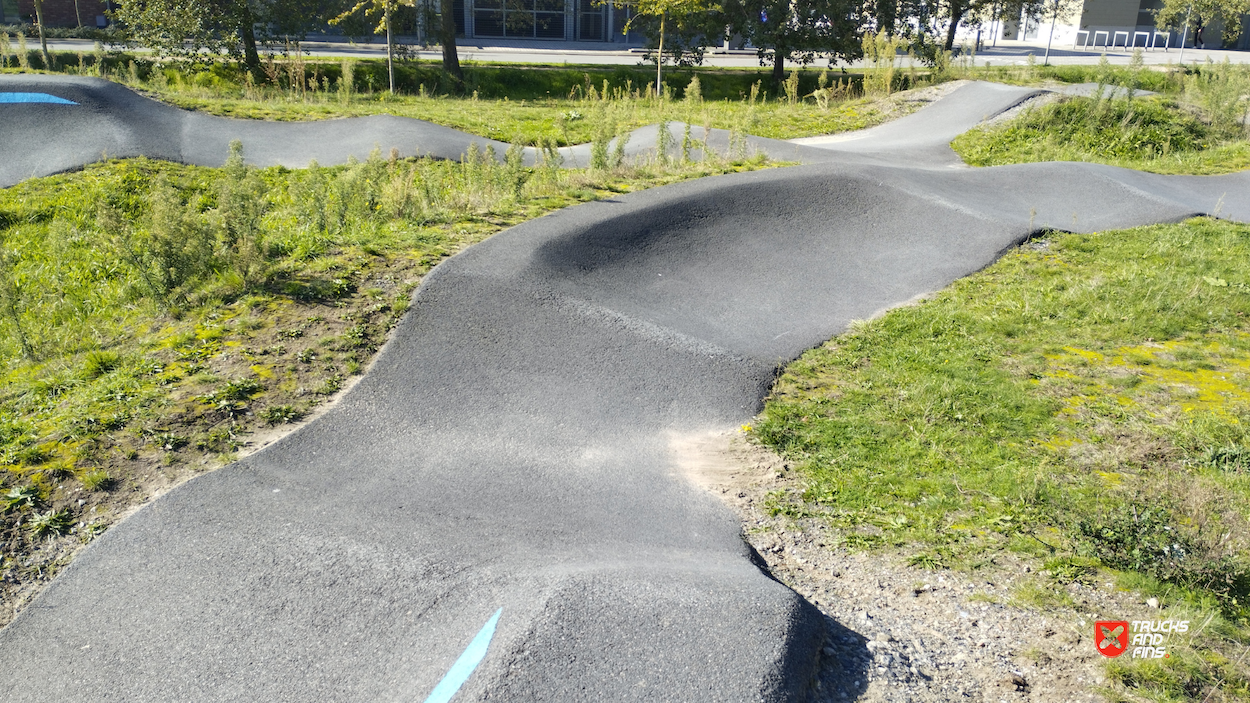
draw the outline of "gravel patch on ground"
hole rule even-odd
[[[773,576],[796,591],[825,613],[828,630],[819,680],[813,683],[813,700],[891,702],[984,701],[1047,702],[1100,700],[1108,685],[1093,639],[1095,620],[1147,619],[1159,614],[1137,594],[1121,591],[1106,583],[1060,585],[1039,571],[1041,565],[1007,554],[973,571],[931,570],[907,565],[902,551],[856,552],[837,547],[837,534],[820,520],[770,516],[764,504],[771,497],[801,490],[802,483],[782,458],[747,440],[742,431],[673,438],[672,447],[684,475],[721,498],[742,517],[744,536]],[[1070,604],[1039,608],[1020,600],[1048,588],[1054,600]]]

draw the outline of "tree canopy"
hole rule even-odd
[[[1250,0],[1163,0],[1163,8],[1156,11],[1155,18],[1157,27],[1183,31],[1187,22],[1190,36],[1193,36],[1195,28],[1217,23],[1222,25],[1223,40],[1232,42],[1240,35],[1242,28],[1242,17],[1250,12]]]
[[[183,0],[127,0],[114,11],[114,17],[128,27],[134,40],[160,55],[200,60],[207,56],[224,55],[239,57],[250,71],[259,72],[260,64],[255,26],[264,18],[263,12],[273,6],[284,5],[295,0],[277,0],[258,4],[256,9],[246,0],[204,0],[200,2],[187,2]]]
[[[861,31],[868,17],[864,14],[862,5],[848,0],[726,0],[723,7],[724,16],[731,30],[747,39],[757,48],[761,62],[771,61],[773,68],[772,76],[775,84],[784,80],[784,65],[787,60],[805,65],[815,60],[818,54],[830,54],[834,59],[849,61],[859,57],[862,52]]]

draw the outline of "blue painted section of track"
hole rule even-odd
[[[484,658],[495,631],[502,609],[501,607],[482,628],[451,668],[426,699],[424,703],[448,703],[470,676]]]
[[[15,92],[0,92],[0,104],[47,104],[76,105],[79,103],[45,93]]]

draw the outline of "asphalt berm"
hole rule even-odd
[[[1039,230],[1094,231],[1210,215],[1250,221],[1250,176],[1167,177],[1090,164],[1056,163],[969,170],[947,146],[953,136],[1037,93],[1032,90],[975,82],[908,117],[849,137],[791,143],[754,140],[753,148],[805,165],[702,179],[578,206],[515,227],[446,261],[425,278],[409,312],[365,378],[329,413],[255,455],[177,487],[92,543],[0,636],[0,689],[10,701],[424,700],[496,612],[499,616],[485,655],[456,700],[799,701],[812,695],[830,635],[826,619],[813,604],[760,570],[743,538],[738,515],[681,474],[669,438],[733,428],[755,415],[779,365],[862,319],[980,269]],[[0,166],[0,185],[72,168],[101,157],[138,155],[220,166],[231,139],[241,138],[253,163],[335,163],[376,147],[456,158],[475,137],[397,117],[290,124],[232,122],[167,108],[99,80],[4,76],[0,90],[48,93],[78,104],[4,106],[13,157]],[[634,134],[635,154],[656,140]]]

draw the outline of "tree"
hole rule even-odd
[[[670,21],[679,27],[688,26],[700,21],[706,22],[709,16],[718,14],[719,7],[711,0],[626,0],[615,5],[631,7],[635,11],[624,27],[622,32],[627,33],[638,25],[639,18],[659,18],[658,45],[656,60],[656,91],[658,96],[663,96],[662,69],[664,58],[664,40]],[[444,4],[449,4],[450,0],[444,0]]]
[[[186,2],[182,0],[129,0],[114,10],[114,18],[128,26],[135,41],[161,55],[202,61],[206,56],[227,55],[241,58],[245,68],[254,75],[260,75],[260,63],[255,26],[269,13],[254,11],[248,0],[206,0],[199,2]],[[266,5],[258,5],[258,9],[266,9]]]
[[[878,0],[874,16],[878,27],[896,26],[898,37],[908,40],[911,50],[929,65],[935,64],[939,52],[953,50],[959,26],[981,26],[995,23],[1005,17],[1019,17],[1022,13],[1034,18],[1043,16],[1045,0],[949,0],[944,4],[930,0]]]
[[[43,0],[34,0],[34,6],[36,14],[36,23],[39,35],[42,57],[45,70],[52,70],[52,64],[46,40],[43,17]]]
[[[723,14],[717,6],[711,6],[705,12],[684,12],[680,13],[666,12],[662,16],[635,14],[631,17],[625,31],[636,31],[646,37],[649,45],[656,50],[647,54],[646,60],[664,61],[673,66],[688,67],[702,65],[707,45],[719,43],[724,36],[725,24]]]
[[[1250,12],[1250,0],[1163,0],[1163,8],[1155,11],[1155,21],[1157,27],[1187,32],[1190,22],[1201,26],[1219,22],[1223,28],[1223,41],[1228,42],[1235,40],[1241,33],[1243,16]]]
[[[394,42],[392,28],[392,18],[396,9],[402,6],[413,7],[417,5],[416,0],[359,0],[355,5],[331,19],[330,23],[336,25],[341,24],[357,13],[363,11],[366,16],[376,16],[380,18],[374,33],[385,33],[387,42],[387,60],[389,87],[391,94],[395,92],[394,65]],[[439,4],[438,33],[443,55],[443,69],[458,81],[463,80],[462,71],[459,63],[455,37],[454,6],[452,0],[440,0]],[[425,12],[424,16],[427,22],[433,19],[433,3],[422,3]]]
[[[1039,4],[1034,6],[1047,18],[1051,20],[1051,28],[1044,59],[1043,65],[1049,65],[1049,55],[1058,18],[1067,19],[1083,6],[1083,0],[1042,0]]]
[[[394,42],[392,32],[391,18],[395,9],[401,5],[410,7],[415,5],[415,0],[360,0],[357,4],[329,21],[336,25],[355,13],[363,10],[368,15],[380,15],[380,21],[374,33],[385,33],[387,45],[387,63],[389,87],[389,92],[394,95],[395,89],[394,66]]]
[[[454,16],[454,0],[440,0],[440,10],[439,39],[442,50],[444,71],[452,76],[458,81],[463,81],[463,76],[459,62],[456,41],[456,30]]]
[[[829,53],[836,60],[852,60],[860,55],[862,48],[860,34],[865,18],[861,13],[861,5],[844,0],[726,0],[724,10],[729,25],[756,47],[762,64],[771,59],[773,83],[780,84],[784,79],[784,64],[787,59],[805,65],[814,61],[818,54]]]

